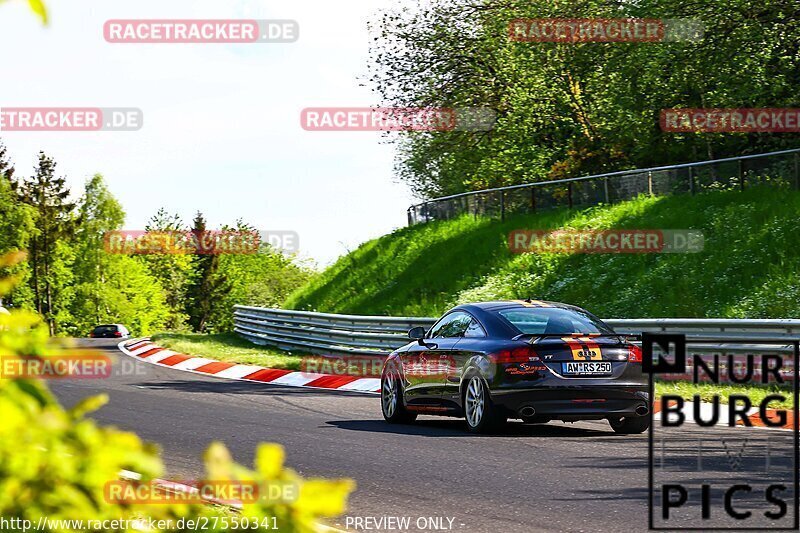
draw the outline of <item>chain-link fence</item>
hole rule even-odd
[[[711,190],[743,189],[749,186],[760,184],[800,188],[800,149],[789,150],[677,165],[632,170],[567,179],[525,184],[458,194],[434,199],[409,207],[408,212],[409,225],[453,218],[466,214],[503,218],[510,214],[529,213],[556,207],[582,207],[631,199],[641,194],[662,195],[685,193],[691,194]]]

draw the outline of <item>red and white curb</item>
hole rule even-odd
[[[304,372],[282,369],[274,369],[257,366],[218,361],[179,353],[156,345],[148,339],[140,339],[132,341],[124,341],[118,344],[118,348],[125,354],[145,362],[161,366],[208,376],[278,385],[375,394],[380,391],[380,379],[343,375],[336,375]]]

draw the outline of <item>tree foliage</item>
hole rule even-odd
[[[35,212],[31,207],[18,201],[10,181],[4,176],[0,174],[0,253],[18,252],[27,249],[30,239],[35,227]],[[33,296],[29,286],[30,268],[27,262],[19,263],[0,268],[0,277],[11,277],[17,281],[13,290],[4,298],[0,297],[0,306],[4,301],[6,305],[18,306],[33,306]]]
[[[209,319],[216,301],[230,289],[229,280],[219,273],[220,259],[219,254],[197,254],[194,258],[194,266],[196,275],[187,288],[187,305],[189,310],[190,324],[195,331],[202,332],[206,331]],[[192,233],[196,239],[202,240],[207,231],[206,221],[201,212],[197,212],[193,222]]]
[[[84,336],[94,325],[106,323],[123,323],[136,333],[150,332],[164,328],[169,314],[163,288],[141,260],[125,255],[106,252],[104,235],[108,232],[121,229],[126,216],[120,204],[112,194],[101,175],[94,175],[86,184],[78,208],[81,222],[76,231],[72,246],[75,252],[71,267],[75,280],[70,307],[69,323],[60,323],[61,332],[77,336]]]
[[[166,302],[169,312],[165,325],[169,330],[180,330],[186,328],[189,317],[186,311],[187,307],[187,291],[196,276],[193,266],[192,256],[185,254],[147,254],[140,257],[146,265],[149,271],[158,281],[165,292]],[[185,232],[186,228],[180,216],[176,214],[169,213],[162,206],[151,218],[145,226],[146,232]]]
[[[800,79],[800,23],[795,0],[641,0],[633,3],[608,0],[430,0],[413,9],[396,8],[385,11],[371,27],[374,38],[370,79],[384,106],[487,107],[496,111],[498,120],[489,132],[407,132],[392,137],[398,146],[396,172],[421,198],[505,185],[785,148],[797,144],[797,134],[679,134],[660,131],[659,111],[666,108],[794,107],[797,103],[796,85]],[[531,43],[509,40],[508,23],[517,18],[628,18],[698,19],[705,27],[704,39],[694,42],[627,43]]]
[[[232,308],[235,304],[268,307],[280,307],[294,291],[308,282],[314,275],[312,269],[306,264],[297,261],[295,257],[285,255],[267,243],[261,241],[257,254],[229,254],[220,256],[219,275],[227,280],[226,291],[219,294],[215,300],[211,316],[214,332],[232,331],[233,327]],[[256,229],[240,220],[234,227],[225,227],[225,231],[236,231],[244,233],[253,233]]]
[[[51,335],[56,331],[56,314],[63,309],[63,304],[67,297],[66,288],[71,280],[69,269],[65,267],[65,261],[69,260],[70,252],[66,243],[73,237],[77,221],[72,213],[76,205],[69,201],[69,192],[65,178],[55,175],[56,161],[40,151],[35,173],[32,177],[13,182],[22,203],[29,205],[35,210],[35,229],[30,240],[31,276],[35,307],[38,313],[45,316]]]
[[[309,268],[263,243],[257,253],[243,254],[163,253],[158,254],[126,255],[107,248],[106,235],[123,228],[126,214],[100,174],[88,179],[78,200],[74,201],[63,177],[56,177],[54,160],[42,153],[34,177],[9,179],[14,173],[14,167],[0,142],[0,254],[29,250],[28,260],[0,269],[0,276],[12,276],[17,283],[0,304],[37,311],[45,314],[50,332],[57,335],[84,336],[96,325],[104,323],[123,323],[136,335],[149,334],[162,329],[222,332],[232,330],[232,305],[239,304],[277,306],[312,274]],[[187,232],[180,216],[161,208],[150,219],[144,229],[148,232]],[[231,226],[223,226],[224,232],[250,234],[257,230],[241,220]],[[198,211],[193,230],[198,235],[207,230],[206,221]]]

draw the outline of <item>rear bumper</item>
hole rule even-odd
[[[645,384],[641,386],[609,387],[583,387],[522,389],[502,388],[491,391],[493,402],[510,417],[532,416],[568,420],[595,419],[611,417],[619,417],[646,416],[651,408],[647,395],[648,388]]]

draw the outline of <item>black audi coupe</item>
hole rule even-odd
[[[419,414],[465,417],[469,431],[484,432],[496,429],[512,417],[527,423],[545,423],[553,420],[572,421],[607,419],[614,431],[625,434],[642,433],[649,427],[651,401],[642,368],[642,353],[629,336],[617,334],[599,319],[581,308],[556,302],[521,300],[477,303],[457,306],[446,313],[427,331],[421,327],[410,329],[409,335],[414,341],[394,351],[384,363],[381,380],[381,401],[384,418],[391,423],[412,423]]]

